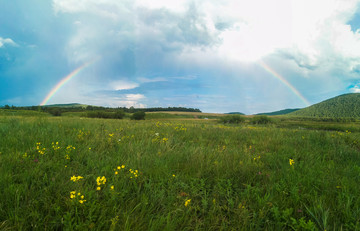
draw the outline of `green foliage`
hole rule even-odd
[[[253,117],[252,117],[250,121],[250,123],[255,124],[268,124],[273,122],[272,119],[265,115],[258,115]]]
[[[130,120],[144,120],[145,118],[145,112],[141,111],[139,111],[134,113],[133,113],[130,118],[132,119]]]
[[[126,114],[122,111],[111,112],[101,111],[89,111],[86,113],[86,117],[91,118],[96,118],[113,119],[123,119],[125,115]]]
[[[283,120],[276,126],[259,125],[228,126],[207,120],[147,120],[134,123],[128,120],[112,120],[69,117],[63,115],[60,119],[52,117],[21,116],[24,110],[10,116],[10,110],[0,110],[0,230],[326,230],[360,230],[359,192],[360,156],[360,123],[350,123]],[[333,126],[347,131],[329,131]],[[98,183],[100,177],[106,177],[106,182]],[[50,115],[31,111],[38,114]]]
[[[47,111],[52,115],[55,116],[61,116],[62,112],[60,108],[54,107],[55,108],[51,108]]]
[[[339,96],[332,98],[311,106],[289,114],[293,116],[311,117],[334,118],[360,118],[360,93],[354,93],[352,94],[347,94]]]
[[[122,111],[119,110],[114,113],[114,118],[117,119],[123,119],[125,115],[126,114]]]
[[[219,120],[219,122],[226,124],[228,123],[229,124],[237,124],[245,122],[245,118],[239,115],[226,115],[228,116],[221,117]]]

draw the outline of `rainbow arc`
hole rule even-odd
[[[87,67],[94,63],[97,59],[95,59],[85,63],[71,72],[71,73],[66,76],[58,82],[46,96],[40,104],[42,106],[47,104],[51,98],[55,95],[57,91],[73,78],[76,76],[83,70]]]
[[[260,66],[270,74],[280,81],[281,82],[291,90],[303,103],[307,106],[311,105],[309,101],[291,84],[282,76],[278,73],[276,71],[263,61],[259,61]]]

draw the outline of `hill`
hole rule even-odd
[[[224,114],[237,115],[246,115],[244,113],[238,112],[228,112],[230,113],[226,113]]]
[[[344,118],[355,118],[360,117],[360,93],[349,93],[351,94],[346,94],[335,97],[321,102],[300,110],[290,113],[289,115],[293,116],[316,117],[321,117]]]
[[[255,115],[283,115],[288,114],[292,112],[294,112],[299,110],[301,109],[282,109],[284,110],[274,111],[275,112],[259,113]]]

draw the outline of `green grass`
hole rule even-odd
[[[223,126],[214,121],[200,120],[151,120],[139,121],[69,117],[9,116],[3,114],[0,118],[0,230],[201,230],[360,230],[360,154],[360,144],[359,123],[341,124],[328,123],[321,126],[343,126],[354,130],[335,131],[312,129],[302,129],[300,120],[295,126],[289,121],[276,120],[272,125],[252,125],[248,124]],[[106,177],[106,184],[97,185],[97,177]],[[73,176],[83,176],[81,180],[74,182],[69,179]],[[71,198],[71,191],[76,191],[75,198]],[[85,202],[79,203],[83,194]],[[291,166],[289,159],[295,160]]]

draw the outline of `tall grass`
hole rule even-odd
[[[354,230],[360,229],[360,200],[358,196],[360,175],[360,133],[317,130],[305,130],[294,128],[278,128],[274,126],[254,125],[226,126],[207,120],[191,121],[151,120],[141,121],[56,117],[18,117],[1,116],[0,121],[0,229],[19,230],[196,230]],[[98,184],[100,177],[105,177],[106,181]]]

